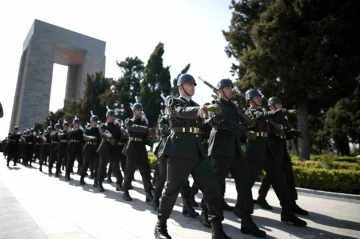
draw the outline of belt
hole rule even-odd
[[[129,140],[132,141],[138,142],[142,142],[145,140],[143,138],[129,137]]]
[[[203,139],[203,142],[201,143],[205,144],[209,143],[209,140],[207,139]]]
[[[69,141],[67,140],[60,140],[61,143],[65,143]]]
[[[43,145],[48,145],[50,143],[43,143]]]
[[[27,143],[27,144],[31,144],[30,145],[34,143],[28,142]]]
[[[87,142],[87,144],[92,145],[97,145],[97,143],[93,142]]]
[[[51,141],[52,144],[56,144],[60,142],[58,141]]]
[[[197,134],[201,134],[201,130],[200,128],[192,127],[187,128],[185,127],[174,127],[170,129],[172,130],[171,131],[175,132],[176,133],[188,133]]]
[[[125,143],[119,142],[118,141],[118,145],[122,146],[126,144]],[[140,140],[140,142],[141,142],[141,141]]]
[[[277,136],[281,139],[286,139],[286,135],[279,135]]]
[[[79,143],[80,143],[80,140],[70,140],[70,142]]]
[[[269,135],[265,132],[256,132],[256,136],[259,137],[266,137]]]

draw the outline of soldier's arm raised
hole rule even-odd
[[[126,119],[124,123],[125,128],[129,130],[130,131],[142,133],[146,133],[148,129],[148,127],[146,126],[134,124],[130,119]]]
[[[169,124],[168,124],[166,119],[163,118],[165,117],[161,117],[160,119],[159,117],[158,124],[159,131],[165,134],[170,134],[171,130],[171,128]]]

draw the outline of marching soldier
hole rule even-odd
[[[13,129],[13,131],[8,137],[9,140],[8,151],[9,154],[7,158],[7,165],[9,168],[9,164],[12,159],[13,161],[13,166],[16,166],[19,154],[20,142],[21,134],[18,133],[18,128],[16,125]]]
[[[52,169],[55,162],[57,162],[57,151],[59,150],[58,145],[59,147],[59,132],[61,127],[59,122],[55,124],[55,130],[50,137],[51,140],[50,149],[49,165],[48,170],[49,175],[52,175]]]
[[[69,140],[69,134],[68,136],[69,130],[69,126],[70,126],[68,122],[64,120],[63,124],[63,128],[62,132],[58,134],[59,141],[57,151],[57,159],[55,176],[58,177],[61,172],[61,167],[62,165],[66,165],[66,173],[65,177],[67,180],[71,180],[69,171],[70,172],[72,168],[68,168],[68,156],[67,151]]]
[[[90,164],[93,166],[94,170],[94,182],[93,186],[98,188],[98,180],[97,180],[99,164],[99,156],[97,152],[96,152],[99,145],[101,136],[100,133],[99,129],[97,125],[98,117],[91,112],[90,125],[90,127],[86,129],[85,133],[84,138],[87,141],[84,147],[83,152],[83,167],[82,169],[80,181],[80,185],[85,185],[84,177],[85,177],[87,171]]]
[[[132,107],[133,114],[133,118],[126,119],[124,125],[128,132],[129,138],[127,143],[123,151],[127,158],[125,174],[124,179],[124,191],[123,198],[127,201],[133,201],[129,193],[135,170],[138,168],[142,177],[146,196],[146,202],[150,204],[153,200],[153,196],[151,191],[153,188],[151,182],[150,169],[146,147],[147,139],[149,131],[148,130],[147,121],[143,116],[143,106],[139,103],[135,103]]]
[[[34,152],[34,146],[35,142],[34,129],[32,128],[27,132],[28,134],[29,135],[25,136],[25,140],[24,144],[25,148],[24,165],[26,166],[30,165],[31,166],[33,158]]]
[[[46,132],[42,137],[42,143],[40,147],[40,155],[39,166],[40,164],[39,171],[43,172],[42,171],[42,166],[44,163],[44,162],[46,163],[47,158],[50,154],[50,146],[49,146],[51,143],[51,126],[48,126]]]
[[[40,147],[42,143],[42,138],[41,140],[42,134],[42,132],[37,133],[39,134],[35,134],[35,139],[34,154],[34,158],[33,162],[36,162],[37,158],[40,162]]]
[[[117,188],[116,186],[116,191],[123,191],[122,183],[123,181],[123,177],[121,172],[119,163],[120,157],[120,152],[119,148],[121,145],[119,144],[121,137],[121,131],[120,126],[115,120],[115,112],[108,108],[106,115],[107,122],[100,127],[100,132],[102,136],[102,141],[97,151],[99,154],[99,166],[98,179],[99,191],[103,192],[105,191],[102,184],[104,179],[107,164],[110,159],[110,166],[115,174],[117,180],[116,182]]]
[[[286,190],[285,177],[278,163],[275,159],[273,153],[269,147],[268,140],[268,133],[269,125],[268,120],[272,120],[280,117],[284,117],[287,113],[294,113],[293,110],[280,109],[273,111],[268,111],[264,112],[261,107],[262,103],[262,96],[257,90],[251,89],[246,92],[246,99],[251,107],[246,110],[246,114],[252,119],[256,120],[256,125],[250,129],[256,132],[256,139],[248,139],[246,143],[245,159],[246,159],[250,168],[250,182],[252,186],[263,168],[271,179],[273,187],[280,201],[282,207],[281,220],[283,222],[290,222],[297,226],[303,227],[307,225],[307,223],[299,218],[293,213],[290,199]],[[241,215],[241,207],[238,200],[234,210],[234,214]]]
[[[278,162],[285,176],[286,180],[286,187],[289,193],[292,205],[292,209],[294,213],[302,215],[308,215],[308,212],[300,207],[296,204],[297,196],[297,192],[295,186],[294,172],[292,168],[291,159],[287,151],[286,146],[286,140],[295,139],[302,136],[301,132],[296,130],[291,127],[285,117],[280,117],[272,120],[283,129],[283,133],[281,134],[273,132],[270,132],[268,139],[268,143],[270,148],[273,153],[275,158]],[[271,185],[271,180],[267,173],[262,182],[261,186],[259,190],[259,195],[256,202],[265,209],[271,210],[273,208],[266,202],[266,196],[269,190]],[[268,101],[268,105],[273,112],[277,110],[282,108],[281,100],[277,97],[271,97]]]
[[[256,133],[247,129],[243,124],[240,124],[242,121],[238,112],[237,106],[231,101],[233,85],[231,80],[227,79],[222,79],[216,86],[218,98],[214,103],[219,106],[222,112],[221,115],[215,115],[209,122],[212,127],[212,130],[210,134],[208,155],[210,156],[211,164],[213,165],[218,182],[221,188],[224,187],[226,175],[230,172],[234,179],[237,191],[240,196],[241,208],[241,232],[247,234],[251,234],[257,237],[266,237],[266,232],[259,229],[253,221],[251,215],[253,212],[253,202],[251,189],[252,185],[249,180],[249,170],[241,148],[241,138],[244,137],[251,139],[256,138]]]
[[[219,106],[213,105],[203,106],[201,107],[193,101],[191,99],[195,92],[196,81],[190,74],[183,74],[178,78],[177,85],[180,97],[175,99],[170,100],[169,104],[171,133],[168,137],[163,151],[163,155],[168,156],[167,167],[167,178],[164,192],[161,198],[160,206],[158,212],[158,221],[155,228],[154,234],[157,239],[167,239],[171,238],[167,231],[166,223],[171,213],[179,193],[191,173],[196,183],[204,195],[204,199],[209,205],[209,213],[212,229],[212,239],[225,239],[229,238],[223,230],[222,223],[223,218],[222,203],[222,198],[220,193],[220,189],[215,177],[214,172],[209,160],[207,160],[207,153],[202,143],[201,131],[202,119],[199,117],[204,114],[207,115],[208,110],[219,112]]]
[[[69,142],[67,148],[68,155],[68,159],[66,167],[66,176],[65,176],[68,180],[72,179],[70,177],[74,164],[76,158],[78,162],[78,172],[76,173],[80,174],[81,170],[82,162],[82,155],[81,157],[83,142],[83,131],[80,127],[80,121],[75,115],[73,122],[73,128],[68,132]]]
[[[153,208],[157,211],[159,207],[159,200],[165,184],[167,175],[167,165],[168,157],[162,154],[167,138],[171,132],[170,124],[168,114],[169,114],[168,107],[166,105],[165,109],[165,115],[159,117],[158,122],[158,126],[162,138],[157,148],[156,152],[158,159],[158,173],[155,186],[153,204]],[[189,217],[195,218],[199,216],[199,215],[192,207],[190,199],[190,190],[189,183],[188,180],[182,188],[181,194],[183,201],[183,207],[182,214]],[[176,97],[170,95],[165,98],[165,105],[168,104],[169,100]]]

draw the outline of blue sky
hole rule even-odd
[[[227,44],[220,30],[227,30],[231,20],[230,1],[220,0],[146,0],[132,1],[128,0],[106,1],[79,0],[75,1],[64,0],[56,4],[52,1],[39,0],[27,1],[18,1],[14,0],[0,2],[0,8],[4,10],[0,16],[0,26],[3,33],[0,39],[0,64],[3,70],[0,82],[0,100],[3,105],[5,116],[0,121],[0,138],[4,137],[8,132],[23,42],[34,20],[37,19],[102,40],[106,41],[106,77],[118,78],[121,73],[115,62],[120,61],[129,56],[138,56],[145,64],[158,42],[163,42],[165,47],[164,66],[170,65],[172,77],[176,76],[187,64],[191,63],[190,73],[196,77],[200,76],[214,84],[222,78],[234,79],[229,72],[232,60],[225,55],[224,48]],[[50,110],[55,111],[63,106],[67,68],[59,65],[55,65],[53,77],[52,94],[50,101]],[[210,100],[211,90],[198,81],[194,100],[200,104]]]

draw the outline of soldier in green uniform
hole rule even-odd
[[[217,90],[218,99],[213,102],[221,108],[222,113],[211,118],[209,122],[212,127],[212,130],[210,134],[208,154],[210,156],[211,164],[213,165],[218,182],[221,188],[225,183],[225,178],[229,172],[233,176],[241,205],[241,233],[251,234],[257,237],[266,237],[266,232],[259,229],[253,221],[251,215],[253,212],[253,203],[251,190],[252,186],[249,179],[249,169],[241,148],[241,138],[256,139],[256,133],[246,128],[243,123],[238,112],[237,105],[231,101],[233,85],[231,80],[227,79],[224,79],[219,81],[216,88]]]
[[[256,125],[250,129],[256,132],[256,139],[248,139],[246,143],[245,158],[250,166],[250,182],[252,186],[255,182],[255,181],[263,168],[271,179],[273,187],[282,207],[281,217],[281,221],[286,222],[290,222],[297,226],[305,227],[307,223],[299,218],[293,213],[290,199],[286,189],[285,181],[286,182],[285,177],[278,163],[275,159],[273,153],[269,147],[268,140],[268,133],[269,125],[268,121],[281,117],[283,117],[288,113],[294,113],[294,110],[279,109],[275,111],[263,111],[261,107],[262,103],[262,96],[257,90],[251,89],[246,92],[246,99],[249,103],[251,107],[246,110],[246,114],[252,119],[256,120]],[[238,204],[242,200],[238,200],[234,210],[235,214],[239,215],[241,210],[241,205]]]
[[[42,171],[42,166],[45,162],[46,164],[47,157],[48,157],[50,153],[50,149],[49,146],[51,142],[51,126],[48,126],[46,131],[42,137],[42,143],[40,147],[40,155],[39,166],[40,164],[39,171],[43,172]]]
[[[124,179],[124,192],[123,196],[124,200],[129,201],[133,201],[129,193],[130,186],[133,179],[136,168],[138,168],[143,180],[143,184],[146,196],[146,203],[152,203],[153,199],[152,191],[153,187],[151,183],[150,169],[146,147],[148,141],[147,139],[149,131],[147,119],[144,117],[143,108],[140,103],[135,103],[132,107],[133,114],[133,118],[129,118],[125,120],[124,125],[128,132],[129,138],[127,143],[123,151],[127,158],[125,174]]]
[[[286,117],[274,118],[273,122],[280,126],[283,130],[281,134],[274,132],[269,132],[268,143],[270,148],[284,173],[286,180],[286,187],[289,193],[292,205],[292,209],[294,213],[302,215],[308,215],[308,212],[297,205],[296,201],[298,197],[295,185],[294,173],[292,168],[291,159],[287,151],[286,146],[286,140],[296,139],[302,135],[301,131],[298,131],[291,127]],[[259,205],[265,209],[271,210],[273,208],[266,202],[266,196],[270,188],[271,184],[271,179],[267,174],[263,180],[261,186],[259,190],[259,195],[256,201]],[[277,97],[271,97],[268,101],[268,105],[273,112],[279,109],[282,109],[281,99]]]
[[[99,164],[99,156],[97,152],[96,152],[100,143],[101,136],[100,133],[99,129],[97,125],[97,121],[99,120],[98,116],[94,115],[91,111],[90,126],[90,127],[85,130],[84,134],[84,138],[86,142],[86,143],[83,148],[82,155],[83,153],[83,166],[81,174],[80,183],[80,185],[85,185],[85,183],[84,179],[87,171],[91,163],[92,166],[93,164],[94,174],[94,182],[93,186],[98,188],[98,180],[97,180]]]
[[[202,143],[201,130],[202,120],[200,116],[207,115],[207,110],[219,113],[220,108],[216,105],[200,106],[191,99],[195,92],[196,83],[194,77],[188,74],[183,74],[178,78],[177,85],[180,96],[175,99],[171,99],[168,105],[170,113],[170,119],[171,133],[167,139],[163,152],[164,156],[168,156],[167,167],[167,178],[164,192],[161,198],[160,206],[158,212],[158,221],[155,227],[155,238],[160,239],[167,239],[171,238],[167,231],[167,227],[166,223],[171,213],[179,193],[191,173],[199,189],[204,193],[204,200],[208,203],[209,215],[212,228],[212,239],[225,239],[229,238],[223,230],[222,223],[223,218],[222,203],[222,199],[219,186],[216,179],[214,172],[209,160],[207,160],[207,153]]]

